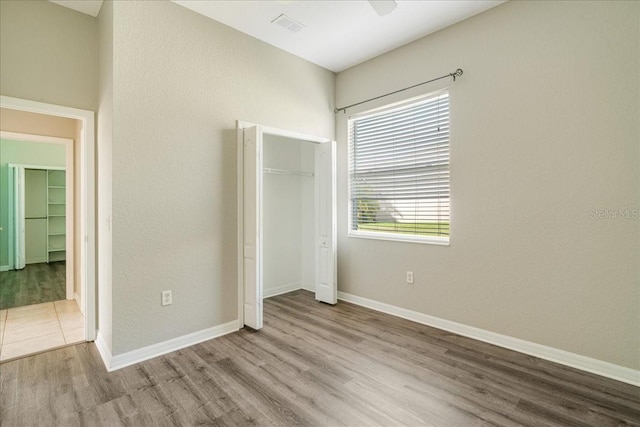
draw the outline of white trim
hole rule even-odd
[[[22,164],[8,163],[7,166],[10,167],[23,167],[24,169],[28,169],[49,170],[66,170],[66,168],[64,167],[58,167],[42,165],[30,165]]]
[[[402,109],[410,105],[419,103],[428,98],[433,98],[449,92],[450,85],[447,85],[439,89],[435,89],[431,91],[425,92],[415,96],[375,107],[348,115],[347,119],[350,120],[368,118],[367,117]]]
[[[300,140],[307,142],[318,143],[320,144],[325,143],[332,142],[332,140],[328,138],[320,137],[283,129],[271,127],[245,121],[237,120],[237,129],[243,129],[256,126],[260,126],[262,129],[262,133],[271,135],[280,136],[293,139]]]
[[[95,214],[95,198],[96,194],[95,181],[95,161],[94,157],[95,145],[95,113],[92,111],[5,96],[0,95],[0,107],[17,110],[69,118],[79,120],[82,124],[81,136],[79,145],[80,171],[76,171],[80,176],[79,202],[80,206],[80,248],[76,248],[80,253],[80,279],[85,317],[85,341],[93,341],[96,337],[96,294],[95,267],[96,263]]]
[[[8,265],[4,265],[0,266],[0,272],[10,271],[8,270],[10,270],[10,266]]]
[[[243,122],[237,121],[237,128],[236,130],[237,138],[237,206],[237,294],[239,328],[244,327],[244,131],[241,125],[244,126]]]
[[[425,314],[339,291],[338,295],[339,299],[348,302],[409,320],[478,340],[567,366],[640,387],[640,371],[574,353],[508,336],[481,329]]]
[[[303,285],[300,283],[290,283],[292,284],[283,285],[269,290],[265,289],[263,291],[263,299],[283,294],[297,290],[303,289]]]
[[[96,339],[94,342],[99,353],[108,372],[110,372],[109,366],[111,365],[112,355],[110,350],[103,335],[98,330]]]
[[[28,260],[25,260],[25,264],[30,264],[43,263],[47,263],[48,260],[47,257],[43,257],[45,258],[36,258]]]
[[[425,244],[444,246],[450,246],[450,241],[449,237],[426,236],[397,233],[371,232],[355,230],[350,230],[348,233],[348,237],[353,238],[359,238],[379,240]]]
[[[78,293],[74,293],[74,297],[73,298],[78,306],[80,310],[82,315],[84,316],[84,308],[81,302],[81,299],[79,294]]]
[[[0,138],[12,140],[17,141],[32,142],[43,143],[51,143],[64,144],[73,143],[73,139],[68,138],[54,137],[49,136],[32,134],[20,133],[5,131],[0,130]],[[60,169],[65,169],[63,168],[57,168]]]
[[[234,332],[239,331],[239,321],[235,320],[230,322],[178,337],[165,341],[117,355],[113,356],[102,336],[98,333],[98,338],[96,344],[104,362],[108,372],[110,372],[138,363],[175,351]]]

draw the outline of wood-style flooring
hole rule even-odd
[[[61,262],[28,264],[24,269],[0,272],[0,309],[5,309],[66,299],[66,286],[65,279],[66,275],[65,262]]]
[[[478,426],[489,425],[512,426],[601,426],[640,425],[640,388],[624,384],[343,302],[333,306],[317,303],[309,292],[299,291],[264,300],[265,327],[258,332],[243,330],[107,374],[93,343],[84,343],[0,365],[0,413],[2,426],[86,425],[127,426],[249,425],[376,426]]]

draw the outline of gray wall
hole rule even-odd
[[[330,138],[334,138],[334,113],[335,74],[169,2],[114,2],[113,7],[113,136],[112,140],[113,204],[113,328],[112,351],[115,355],[234,320],[237,316],[236,123],[238,119]],[[160,307],[160,291],[173,289],[173,305]]]
[[[506,335],[580,354],[635,369],[640,369],[640,221],[636,219],[594,219],[592,210],[639,209],[639,82],[639,2],[510,2],[337,75],[337,103],[342,106],[463,68],[465,75],[455,83],[447,82],[451,90],[451,243],[449,247],[347,238],[347,158],[346,115],[339,114],[336,126],[339,146],[339,246],[338,283],[342,291]],[[405,270],[415,271],[415,285],[404,284]],[[443,86],[436,83],[423,91]]]
[[[92,110],[96,109],[97,89],[97,26],[95,18],[46,1],[0,1],[0,91],[2,95]]]

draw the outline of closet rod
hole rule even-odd
[[[293,175],[309,177],[313,177],[314,173],[298,171],[293,171],[282,169],[268,168],[264,168],[263,171],[265,173],[272,174],[289,175]]]
[[[456,77],[460,77],[463,73],[463,69],[458,69],[452,73],[447,74],[433,79],[416,84],[411,86],[388,93],[372,98],[356,103],[343,107],[334,109],[334,113],[339,113],[337,112],[343,111],[343,113],[346,113],[346,109],[363,104],[364,103],[375,100],[398,93],[404,91],[445,78],[452,77],[455,83]]]

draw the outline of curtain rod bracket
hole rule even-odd
[[[344,107],[338,108],[334,108],[334,115],[341,111],[346,115],[346,109],[363,104],[364,103],[375,100],[407,90],[429,83],[445,78],[452,77],[455,83],[457,77],[463,76],[463,70],[459,68],[454,71],[454,72],[426,81],[417,84],[401,89],[372,98],[353,104]]]

